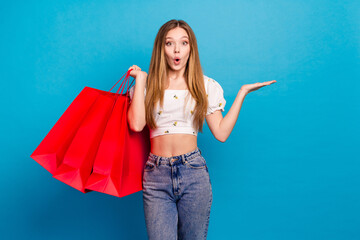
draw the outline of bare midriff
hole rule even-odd
[[[159,156],[166,157],[171,157],[181,155],[192,151],[196,149],[197,147],[197,136],[192,135],[188,134],[169,134],[167,135],[163,135],[155,137],[150,139],[151,143],[151,153],[152,153]]]

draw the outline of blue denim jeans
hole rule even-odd
[[[206,162],[201,153],[200,149],[198,148],[193,151],[181,155],[170,157],[163,157],[155,155],[150,152],[144,169],[143,178],[143,202],[147,232],[149,240],[201,240],[206,239],[208,229],[212,199],[212,190],[211,183]]]

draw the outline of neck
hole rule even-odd
[[[183,68],[179,70],[175,70],[169,69],[168,74],[169,80],[171,81],[175,81],[180,80],[184,78],[185,68]]]

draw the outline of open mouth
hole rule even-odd
[[[175,58],[174,60],[175,64],[179,64],[180,62],[180,58]]]

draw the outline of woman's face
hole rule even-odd
[[[165,38],[165,53],[167,62],[169,66],[173,71],[177,71],[186,67],[190,52],[189,37],[187,33],[184,29],[180,27],[176,27],[168,32]]]

